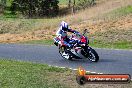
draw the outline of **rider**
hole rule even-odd
[[[79,34],[80,33],[76,31],[69,28],[68,24],[64,21],[62,21],[58,30],[56,33],[56,34],[59,39],[55,38],[55,41],[60,44],[63,45],[65,45],[71,48],[74,46],[68,42],[72,42],[73,41],[69,39],[67,35],[67,32],[70,32],[75,34]]]

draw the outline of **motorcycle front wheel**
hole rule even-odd
[[[90,48],[88,59],[93,62],[98,62],[99,61],[99,57],[97,53],[94,49]]]

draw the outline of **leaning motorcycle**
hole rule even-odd
[[[87,36],[85,36],[87,32],[87,29],[85,29],[82,34],[79,33],[71,35],[69,39],[74,40],[75,40],[74,42],[70,42],[71,45],[72,43],[74,47],[72,48],[66,47],[68,46],[58,44],[55,40],[60,38],[57,38],[59,37],[54,38],[54,43],[57,47],[58,45],[59,52],[63,58],[70,60],[79,59],[88,59],[93,62],[97,62],[99,61],[99,57],[97,53],[94,49],[89,46],[89,40]],[[76,42],[78,39],[80,42],[81,43]]]

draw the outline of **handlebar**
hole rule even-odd
[[[84,35],[87,33],[89,33],[88,29],[84,29],[83,34]]]

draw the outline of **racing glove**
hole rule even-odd
[[[66,45],[70,48],[73,48],[74,45],[70,44],[68,44]]]

